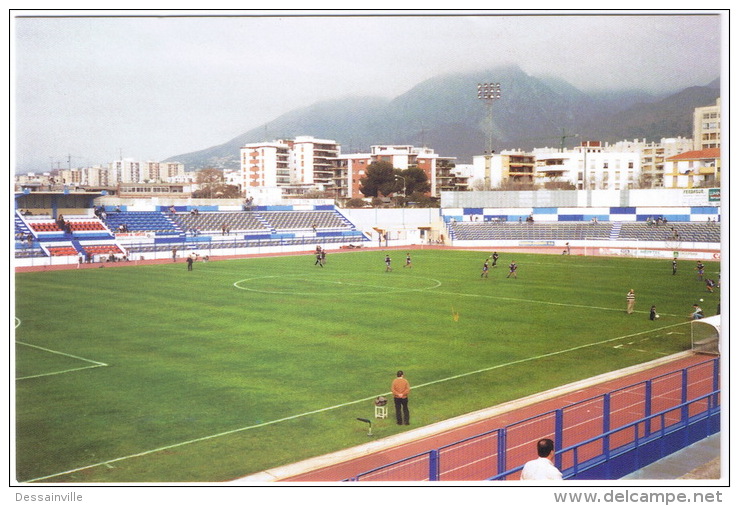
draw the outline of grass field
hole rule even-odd
[[[672,276],[670,261],[549,255],[503,254],[487,280],[480,277],[482,262],[489,252],[422,250],[412,251],[413,268],[404,268],[405,250],[390,251],[394,271],[385,273],[384,250],[329,254],[325,268],[314,265],[312,254],[199,263],[189,273],[183,263],[27,273],[15,275],[16,473],[20,482],[217,482],[367,442],[366,427],[355,418],[373,416],[373,398],[387,392],[396,370],[403,369],[412,386],[410,427],[398,427],[392,418],[373,422],[373,433],[383,437],[585,378],[690,348],[689,315],[692,304],[702,297],[707,316],[715,314],[719,293],[708,294],[687,260],[680,262],[678,275]],[[636,289],[636,314],[625,314],[627,289]],[[506,279],[508,262],[519,263],[518,279]],[[654,303],[662,318],[650,322],[647,312]],[[715,276],[720,264],[708,262],[707,276]]]

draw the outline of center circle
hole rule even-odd
[[[342,295],[367,294],[398,293],[431,290],[441,286],[441,282],[435,279],[423,277],[394,276],[390,274],[366,274],[360,277],[349,275],[344,275],[328,277],[324,276],[310,276],[302,274],[287,274],[281,275],[261,276],[243,279],[233,283],[235,288],[242,290],[268,294],[295,295]]]

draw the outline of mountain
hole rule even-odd
[[[584,92],[558,78],[529,76],[514,64],[483,71],[440,75],[420,83],[405,93],[390,100],[376,97],[347,97],[321,102],[289,112],[220,145],[171,157],[167,161],[181,161],[189,171],[205,167],[238,168],[240,149],[244,144],[306,135],[338,141],[343,153],[368,152],[372,144],[406,144],[429,146],[442,156],[456,157],[459,163],[470,163],[473,155],[482,154],[488,144],[490,117],[487,113],[492,112],[494,150],[542,147],[570,147],[581,140],[600,140],[606,142],[637,139],[656,141],[668,137],[692,137],[693,112],[696,107],[713,105],[720,94],[720,83],[718,79],[703,86],[695,86],[668,96],[657,96],[638,90],[625,90],[610,92]],[[501,84],[501,98],[492,102],[492,111],[477,97],[476,84],[495,81]]]

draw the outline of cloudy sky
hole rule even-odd
[[[443,73],[484,69],[503,64],[516,64],[532,76],[555,75],[582,89],[640,88],[654,92],[674,91],[689,86],[706,84],[719,76],[727,56],[723,53],[726,19],[713,12],[644,12],[608,11],[605,15],[525,11],[519,16],[510,11],[408,12],[365,11],[348,13],[279,11],[273,13],[240,11],[125,11],[114,17],[107,11],[14,11],[11,28],[13,158],[18,172],[104,164],[120,157],[154,161],[223,143],[288,111],[322,100],[352,95],[397,96],[427,78]]]

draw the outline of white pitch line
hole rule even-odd
[[[368,397],[294,415],[270,421],[243,427],[169,445],[146,451],[93,464],[29,480],[24,483],[30,483],[53,478],[101,466],[108,466],[114,463],[200,442],[271,425],[320,413],[376,399],[377,395]],[[448,377],[414,386],[414,389],[421,388],[506,367],[575,351],[586,348],[600,345],[654,331],[648,330],[642,332],[608,339],[596,342],[518,360]],[[668,328],[683,325],[687,322],[667,326],[661,328]],[[389,391],[378,395],[390,395]]]
[[[375,288],[382,288],[391,290],[395,292],[406,291],[428,291],[435,294],[465,297],[475,297],[509,301],[514,302],[562,306],[574,308],[593,309],[607,311],[624,312],[624,309],[609,307],[602,307],[578,304],[507,297],[485,294],[449,292],[435,289],[442,285],[441,281],[431,278],[422,278],[433,281],[437,284],[431,287],[421,288],[409,288],[382,286],[359,283],[343,282],[345,284],[353,286]],[[233,286],[241,290],[272,294],[291,295],[315,295],[314,291],[310,293],[292,292],[274,292],[261,290],[257,290],[240,286],[239,283],[256,279],[273,278],[279,278],[287,276],[265,276],[261,277],[244,279],[233,283]],[[327,284],[342,284],[341,281],[319,280]],[[667,316],[680,316],[680,315],[661,313]],[[311,278],[303,278],[302,280],[317,281]],[[647,311],[637,311],[634,313],[640,313],[647,314]],[[375,293],[366,295],[377,295]]]
[[[340,284],[345,286],[385,290],[385,293],[391,292],[395,293],[402,292],[418,292],[436,289],[443,283],[433,278],[421,277],[413,279],[422,279],[431,281],[435,284],[432,286],[416,288],[402,287],[397,287],[385,285],[376,285],[365,283],[358,283],[346,281],[326,279],[304,278],[299,278],[295,281],[305,281],[330,285],[336,285]],[[249,291],[260,293],[280,295],[319,295],[323,293],[313,291],[309,292],[262,290],[241,286],[240,283],[247,281],[270,278],[283,278],[291,276],[261,276],[263,277],[249,278],[240,280],[233,283],[233,286],[240,290]],[[351,294],[362,293],[366,295],[374,295],[381,294],[380,292],[376,293],[352,292]],[[329,295],[339,295],[334,292]]]
[[[68,369],[65,370],[28,376],[20,377],[16,378],[16,381],[24,380],[57,375],[80,371],[90,369],[101,367],[106,367],[108,364],[101,364],[97,365],[92,365],[83,367]]]
[[[83,370],[101,367],[107,367],[108,364],[66,353],[23,342],[15,340],[15,343],[44,351],[50,353],[64,356],[92,364],[93,365],[75,368],[35,375],[16,378],[16,381],[63,374]]]
[[[108,366],[108,364],[81,357],[63,352],[58,351],[27,343],[15,340],[16,344],[20,344],[34,348],[51,353],[60,355],[80,360],[94,364],[98,366]]]
[[[431,293],[437,294],[467,297],[475,297],[486,298],[523,303],[541,304],[548,305],[564,306],[573,308],[594,309],[608,311],[625,312],[625,309],[609,307],[602,307],[568,303],[518,298],[506,297],[484,294],[458,293],[435,290]],[[634,311],[637,313],[649,313],[646,311]],[[662,313],[668,316],[680,316],[670,314]]]

